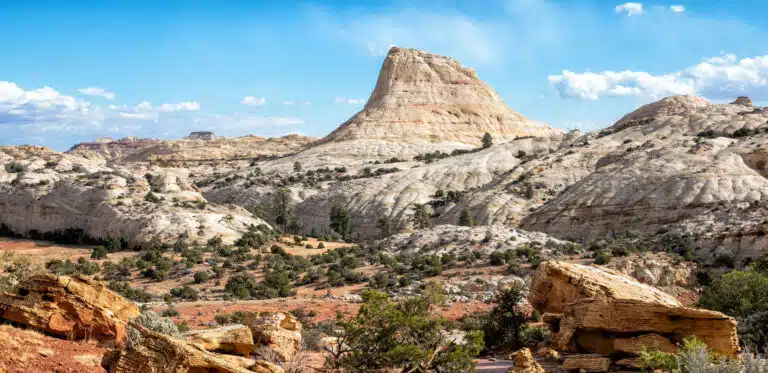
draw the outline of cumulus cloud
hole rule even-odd
[[[672,5],[671,7],[670,5],[670,10],[675,13],[681,13],[685,11],[685,7],[682,5]]]
[[[266,98],[259,98],[252,96],[245,96],[240,102],[241,104],[249,106],[260,106],[265,104],[266,102]]]
[[[102,118],[101,110],[87,102],[79,100],[73,97],[64,95],[50,87],[44,87],[33,90],[26,90],[12,82],[0,81],[0,122],[11,122],[23,124],[49,124],[53,122],[64,123],[74,121],[84,121],[88,122],[97,121]]]
[[[344,103],[357,105],[366,103],[364,99],[356,99],[340,97],[336,97],[335,102],[336,103]]]
[[[549,76],[549,81],[561,97],[589,100],[595,100],[605,97],[628,96],[643,96],[655,99],[670,95],[691,94],[701,95],[713,99],[728,99],[738,95],[747,95],[758,101],[768,100],[768,55],[741,59],[731,53],[723,56],[709,58],[700,63],[677,72],[658,75],[653,75],[646,72],[628,71],[615,72],[611,71],[575,73],[564,69],[560,75]]]
[[[627,2],[616,6],[615,9],[616,13],[626,13],[628,16],[641,15],[644,13],[644,9],[643,4],[634,2]]]
[[[284,103],[282,104],[289,106],[296,104],[294,100],[286,100],[282,102]]]
[[[97,96],[102,97],[108,100],[113,100],[116,98],[116,94],[114,92],[110,92],[102,88],[98,87],[90,87],[78,89],[78,92],[85,95],[92,96]]]

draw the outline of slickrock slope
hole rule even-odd
[[[672,97],[640,108],[601,133],[600,138],[588,139],[590,145],[580,151],[583,159],[599,149],[604,154],[591,168],[590,173],[566,188],[557,188],[564,191],[526,217],[522,224],[524,229],[544,231],[559,237],[592,239],[611,234],[632,231],[647,233],[672,229],[699,234],[700,244],[713,250],[719,247],[739,250],[738,256],[757,256],[768,244],[760,224],[768,215],[764,206],[768,195],[768,181],[765,170],[768,141],[768,113],[749,106],[733,104],[712,104],[695,97]],[[552,154],[563,159],[559,166],[552,166],[550,173],[565,172],[565,168],[578,169],[579,163],[573,164],[562,154]],[[541,176],[530,179],[538,183]]]
[[[424,229],[409,233],[400,233],[378,241],[377,245],[387,252],[412,254],[416,253],[445,255],[449,253],[458,254],[466,253],[474,250],[489,254],[496,251],[503,251],[524,246],[538,247],[537,253],[545,257],[553,251],[568,243],[539,232],[530,232],[498,225],[468,227],[451,225],[440,225],[429,229]]]
[[[194,185],[188,181],[188,170],[179,168],[163,168],[141,164],[128,164],[107,166],[103,162],[54,152],[42,147],[21,146],[17,147],[0,147],[0,223],[16,233],[35,237],[47,233],[75,229],[94,239],[121,238],[130,246],[144,247],[162,243],[172,244],[180,240],[204,242],[217,235],[229,243],[239,237],[249,226],[265,223],[238,206],[209,205]]]
[[[20,284],[16,294],[0,294],[0,320],[9,321],[62,337],[82,339],[90,339],[122,345],[125,343],[128,320],[139,315],[139,310],[133,302],[126,300],[103,285],[85,277],[76,276],[72,277],[48,275],[37,275]]]
[[[683,307],[671,296],[651,287],[607,270],[575,264],[551,261],[540,264],[532,279],[529,301],[538,310],[543,313],[544,320],[549,323],[555,332],[553,336],[553,347],[560,351],[595,353],[619,358],[634,353],[643,347],[636,344],[651,341],[668,347],[693,336],[707,344],[712,350],[725,355],[733,355],[739,351],[735,320],[719,312]]]
[[[273,162],[260,163],[257,168],[265,175],[255,176],[252,169],[229,174],[204,187],[202,192],[211,201],[260,208],[270,218],[270,202],[273,194],[281,185],[291,189],[295,205],[294,212],[307,232],[313,228],[320,232],[328,231],[330,207],[338,201],[345,204],[353,216],[353,230],[367,237],[375,237],[377,233],[376,222],[381,217],[389,217],[395,231],[410,227],[414,204],[429,204],[436,215],[448,210],[451,214],[432,218],[435,224],[443,223],[456,224],[459,210],[451,210],[456,203],[444,197],[434,197],[438,191],[464,192],[476,188],[480,188],[513,169],[528,158],[549,153],[560,145],[560,140],[547,138],[523,138],[495,146],[481,151],[450,157],[427,164],[410,160],[376,165],[366,164],[355,166],[344,166],[344,172],[333,171],[334,166],[342,167],[337,158],[333,163],[317,167],[304,166],[304,171],[299,173],[276,167]],[[398,171],[375,176],[379,169]],[[522,196],[525,190],[518,188],[510,191]],[[327,168],[330,173],[321,173],[316,170]],[[371,175],[365,176],[365,168],[369,168]],[[286,162],[293,157],[287,157],[280,162]],[[314,173],[311,178],[306,175],[310,172]]]

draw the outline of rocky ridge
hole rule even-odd
[[[92,160],[52,151],[43,147],[22,146],[0,148],[0,221],[7,230],[35,238],[47,233],[74,230],[96,240],[110,237],[124,240],[128,246],[144,247],[159,244],[172,244],[178,241],[203,242],[217,236],[230,243],[236,239],[252,225],[266,224],[239,206],[209,204],[189,178],[189,171],[182,168],[165,168],[136,163],[107,165],[101,160]]]

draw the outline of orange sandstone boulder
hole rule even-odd
[[[126,321],[141,314],[135,304],[110,290],[106,286],[86,277],[78,276],[70,277],[43,274],[34,276],[19,285],[15,293],[5,293],[0,295],[0,319],[23,325],[62,337],[81,339],[95,339],[101,342],[107,342],[123,345],[126,335]]]
[[[617,352],[635,354],[644,343],[654,343],[663,350],[671,350],[673,345],[686,338],[695,337],[705,343],[716,352],[727,355],[735,355],[739,350],[735,320],[727,315],[713,311],[684,307],[673,297],[657,289],[606,269],[562,262],[550,261],[541,264],[533,276],[529,298],[531,304],[544,315],[544,319],[553,329],[553,348],[564,351],[598,353],[604,355],[612,355]]]

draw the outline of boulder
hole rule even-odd
[[[510,358],[513,360],[513,366],[509,368],[508,373],[544,373],[545,371],[533,357],[531,352],[529,348],[524,348],[512,354]]]
[[[645,349],[648,350],[654,350],[669,353],[676,353],[676,346],[670,342],[667,338],[655,333],[651,333],[629,338],[618,338],[613,341],[613,350],[620,352],[624,352],[637,355]]]
[[[242,355],[247,357],[253,349],[254,345],[253,340],[253,336],[250,328],[244,325],[235,324],[213,329],[196,330],[185,333],[185,337],[189,342],[200,346],[209,351],[213,351],[231,353]]]
[[[739,351],[735,320],[722,313],[700,309],[684,307],[670,295],[609,270],[581,265],[552,261],[541,263],[533,277],[529,298],[532,305],[544,315],[544,319],[553,330],[553,348],[564,351],[597,353],[610,356],[617,351],[635,350],[644,342],[655,341],[662,348],[670,349],[670,345],[694,336],[720,354],[733,355]],[[657,336],[641,336],[645,334]]]
[[[71,277],[42,274],[33,276],[18,286],[15,294],[5,293],[0,296],[0,319],[9,321],[61,337],[81,339],[94,339],[104,343],[108,342],[121,345],[125,342],[126,332],[126,321],[139,315],[140,311],[134,303],[109,290],[106,286],[86,277],[78,276]]]
[[[142,335],[142,342],[125,350],[118,350],[105,354],[102,364],[111,373],[131,373],[135,372],[152,373],[163,373],[167,372],[180,373],[214,372],[221,373],[251,373],[255,371],[263,373],[284,373],[283,369],[267,362],[256,362],[250,366],[251,371],[242,366],[251,364],[233,356],[226,356],[207,351],[200,346],[156,332],[150,330],[132,321],[130,325],[138,330]]]
[[[301,333],[302,327],[300,322],[291,314],[279,312],[257,312],[249,313],[244,319],[244,323],[252,331],[254,344],[258,347],[262,345],[274,351],[282,361],[288,361],[292,357],[300,350],[302,338]]]
[[[606,358],[599,355],[573,355],[565,358],[561,367],[565,370],[570,371],[577,370],[575,371],[597,372],[605,372],[609,369],[611,362],[609,358]]]

